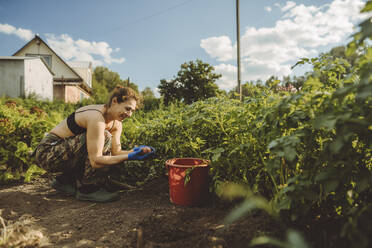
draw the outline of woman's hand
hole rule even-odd
[[[149,146],[141,145],[138,147],[136,147],[132,150],[135,151],[141,150],[141,155],[143,155],[151,152],[154,151],[154,148],[153,148]]]
[[[132,152],[128,154],[128,160],[143,160],[147,158],[151,155],[155,153],[155,149],[153,147],[149,146],[142,145],[138,147],[134,147],[133,152]]]

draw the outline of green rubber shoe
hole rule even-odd
[[[83,193],[78,190],[77,189],[76,195],[76,199],[84,201],[101,202],[110,202],[115,201],[120,199],[120,198],[119,194],[114,192],[114,193],[109,192],[102,188],[92,193]]]
[[[54,179],[51,183],[51,187],[56,190],[68,195],[75,195],[76,191],[75,185],[73,184],[63,184],[58,181],[59,180]]]

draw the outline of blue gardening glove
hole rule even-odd
[[[151,152],[149,153],[154,154],[155,152],[155,148],[151,147],[152,146],[141,145],[139,146],[134,148],[133,151],[137,151],[140,150],[145,147],[149,147],[151,150]]]
[[[141,153],[141,149],[136,149],[138,150],[135,150],[132,152],[128,154],[128,160],[140,160],[140,156],[143,156],[139,154]]]
[[[133,151],[137,151],[142,149],[143,148],[147,146],[145,145],[141,145],[139,146],[134,148]]]
[[[147,158],[155,153],[155,149],[153,147],[149,146],[142,145],[138,147],[134,147],[133,152],[132,152],[128,154],[128,160],[143,160]],[[151,152],[145,154],[141,154],[142,150],[143,147],[149,147],[151,150]]]

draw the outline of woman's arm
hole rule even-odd
[[[128,153],[123,153],[118,155],[115,153],[117,155],[112,156],[103,156],[102,152],[103,150],[105,138],[104,136],[105,128],[105,124],[103,118],[99,121],[95,120],[89,120],[87,126],[87,145],[88,155],[92,168],[100,168],[108,166],[117,164],[123,161],[128,160]],[[114,140],[115,146],[117,146],[117,142],[116,144]],[[117,152],[118,147],[115,147]],[[119,137],[120,140],[120,134]]]
[[[111,154],[115,156],[118,155],[127,155],[135,150],[136,149],[132,149],[128,151],[122,150],[121,147],[120,139],[122,131],[122,123],[120,122],[114,122],[117,123],[113,129],[112,134],[111,150]],[[152,148],[148,146],[140,146],[142,151],[141,154],[146,154],[152,152]]]
[[[133,150],[129,150],[129,151],[122,150],[120,140],[121,135],[122,131],[122,123],[118,121],[116,121],[115,124],[114,128],[113,126],[111,145],[111,154],[115,156],[118,155],[127,155],[131,152],[133,152]]]

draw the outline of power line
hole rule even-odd
[[[115,31],[123,29],[127,27],[149,19],[163,14],[168,12],[172,10],[180,7],[194,0],[187,0],[178,4],[156,12],[147,16],[142,17],[132,21],[126,23],[109,31]]]

